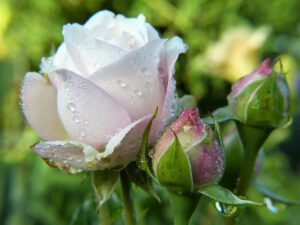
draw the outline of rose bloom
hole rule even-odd
[[[175,113],[177,105],[177,98],[175,92],[175,81],[173,77],[174,66],[179,54],[186,51],[187,47],[178,36],[169,40],[160,38],[156,30],[149,24],[145,22],[145,18],[142,14],[135,18],[126,18],[122,15],[115,15],[111,12],[105,10],[94,14],[84,25],[74,24],[68,24],[63,27],[64,41],[53,56],[42,60],[40,73],[30,72],[25,76],[21,92],[22,109],[26,118],[30,124],[46,142],[40,142],[33,146],[34,150],[50,163],[68,171],[72,172],[113,168],[123,166],[136,159],[144,129],[155,111],[158,107],[158,115],[154,122],[151,137],[152,142],[157,138],[159,133]]]

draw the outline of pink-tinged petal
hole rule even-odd
[[[136,159],[141,142],[141,138],[144,130],[148,123],[151,117],[151,114],[133,123],[121,130],[112,137],[108,143],[104,152],[100,152],[91,146],[80,142],[70,141],[67,142],[63,141],[41,142],[33,146],[34,151],[38,153],[42,157],[50,164],[66,171],[73,173],[83,171],[103,170],[123,166]]]
[[[165,45],[161,54],[161,59],[159,68],[160,70],[160,74],[163,78],[165,87],[167,87],[168,83],[174,72],[174,69],[175,63],[178,58],[179,54],[186,52],[188,48],[186,44],[183,42],[181,38],[177,37],[173,37],[172,39],[168,40],[165,44]]]
[[[68,51],[67,51],[65,43],[61,44],[53,58],[53,69],[45,71],[45,72],[49,72],[54,69],[60,68],[61,69],[66,69],[78,74],[80,73],[78,68],[74,63]]]
[[[25,116],[31,126],[38,132],[40,136],[47,140],[60,140],[69,139],[68,135],[60,120],[57,110],[56,101],[56,91],[49,80],[41,75],[33,72],[28,72],[25,76],[22,88],[21,93],[22,108]]]
[[[128,114],[122,106],[118,103],[109,95],[98,86],[78,75],[70,71],[64,70],[56,70],[49,74],[51,78],[56,84],[58,95],[58,111],[61,119],[67,131],[74,140],[78,140],[90,145],[98,149],[102,149],[110,138],[114,133],[130,124],[131,120]]]
[[[118,47],[97,39],[93,36],[92,32],[84,27],[77,24],[68,25],[64,26],[64,34],[66,46],[69,53],[73,61],[78,67],[78,68],[83,75],[86,76],[90,75],[99,69],[117,60],[122,57],[125,53],[125,51]]]
[[[138,119],[146,115],[153,113],[157,106],[161,111],[165,94],[165,90],[161,81],[158,75],[158,70],[159,56],[164,40],[163,39],[152,41],[143,47],[129,53],[117,61],[102,69],[101,69],[88,78],[90,80],[102,88],[121,104],[127,111],[133,120]]]
[[[125,165],[132,161],[136,160],[137,155],[140,148],[143,133],[148,123],[151,118],[151,114],[136,121],[120,131],[115,136],[111,138],[107,145],[105,151],[100,154],[104,154],[99,158],[103,158],[102,162],[106,162],[107,166],[105,166],[110,168],[122,165]]]
[[[161,111],[156,120],[154,120],[151,134],[150,138],[150,142],[154,141],[158,138],[160,133],[164,130],[164,127],[170,123],[176,117],[178,113],[179,101],[176,92],[176,82],[174,78],[170,76],[170,80],[168,83],[165,97],[163,106]]]
[[[234,95],[238,93],[240,91],[250,83],[254,81],[259,79],[263,79],[268,76],[272,73],[273,68],[271,64],[271,60],[268,58],[261,63],[258,68],[257,67],[254,71],[247,75],[243,77],[234,84],[232,86],[232,92],[230,92]]]

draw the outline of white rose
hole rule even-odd
[[[135,18],[126,18],[122,15],[116,15],[108,11],[100,11],[90,18],[84,25],[74,24],[68,24],[63,27],[64,42],[58,49],[54,56],[43,60],[41,66],[41,73],[30,72],[26,74],[21,92],[22,107],[26,118],[30,124],[46,141],[35,145],[34,150],[44,158],[62,168],[71,171],[105,169],[124,165],[136,159],[143,131],[157,107],[159,112],[154,124],[151,135],[153,141],[172,115],[177,103],[175,91],[175,82],[172,75],[175,63],[179,54],[185,52],[187,48],[180,38],[176,37],[169,40],[161,39],[155,29],[149,24],[145,22],[145,18],[142,14]]]

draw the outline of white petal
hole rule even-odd
[[[146,23],[147,32],[148,38],[149,41],[158,39],[160,38],[158,32],[154,29],[152,25],[148,23]]]
[[[129,53],[114,63],[94,73],[89,79],[90,80],[102,88],[119,102],[127,111],[133,120],[138,119],[146,115],[153,114],[157,106],[161,110],[163,103],[165,92],[162,82],[158,75],[159,54],[164,41],[165,40],[160,39],[158,40],[152,41],[143,47]]]
[[[54,68],[52,69],[66,69],[78,74],[80,73],[78,68],[77,67],[74,63],[71,57],[66,48],[66,46],[64,42],[63,44],[61,44],[54,56],[53,60],[53,64]],[[52,70],[49,70],[45,72],[49,72]]]
[[[51,164],[69,172],[75,172],[95,170],[101,170],[123,166],[136,159],[141,142],[141,137],[145,128],[151,117],[150,115],[131,124],[116,134],[109,142],[106,147],[106,149],[103,153],[99,152],[91,146],[79,142],[71,141],[66,142],[64,141],[40,142],[33,146],[34,150]]]
[[[172,39],[168,40],[165,44],[161,55],[161,59],[159,69],[160,67],[160,73],[164,80],[164,84],[166,88],[169,80],[172,75],[173,77],[175,63],[178,58],[179,54],[186,52],[188,48],[186,44],[183,42],[181,38],[177,37],[173,37]]]
[[[122,129],[132,122],[128,114],[115,100],[99,87],[78,75],[77,75],[70,71],[64,70],[57,70],[50,73],[50,77],[55,81],[58,93],[58,111],[65,128],[74,140],[79,140],[96,148],[99,149],[103,148],[112,135],[117,132],[118,129]]]
[[[143,133],[148,123],[151,118],[151,114],[136,121],[120,131],[111,138],[108,143],[104,152],[99,154],[97,158],[101,160],[98,167],[103,166],[106,168],[111,168],[127,164],[132,161],[136,160],[137,155],[140,147]]]
[[[115,14],[108,10],[102,10],[93,15],[84,25],[86,28],[90,29],[101,26],[109,26],[110,24],[114,22],[115,18]]]
[[[70,139],[62,124],[58,115],[56,103],[56,98],[57,94],[55,89],[49,81],[41,75],[37,73],[30,72],[26,74],[22,88],[21,93],[22,108],[25,116],[28,121],[33,128],[40,134],[40,136],[47,140],[59,140]]]
[[[64,34],[66,46],[68,51],[74,62],[78,67],[81,72],[86,75],[90,75],[99,69],[117,60],[126,53],[125,51],[118,47],[97,39],[97,38],[93,36],[92,32],[88,30],[84,27],[77,24],[73,24],[64,26]]]

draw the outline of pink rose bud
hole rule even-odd
[[[287,82],[283,71],[275,72],[271,64],[270,59],[266,59],[260,66],[251,73],[243,77],[232,86],[232,90],[228,98],[228,103],[230,108],[237,118],[240,121],[245,124],[254,126],[273,127],[279,127],[283,126],[290,121],[291,116],[290,107],[290,94]]]
[[[209,126],[205,124],[200,120],[198,110],[195,108],[189,108],[184,110],[178,118],[163,135],[156,145],[153,160],[153,168],[156,175],[157,175],[159,165],[162,158],[169,148],[174,142],[177,136],[181,147],[189,160],[192,176],[193,184],[198,186],[203,186],[218,182],[223,173],[224,167],[224,158],[223,151]],[[178,165],[174,165],[175,172]],[[176,181],[174,181],[174,182],[176,186]]]

